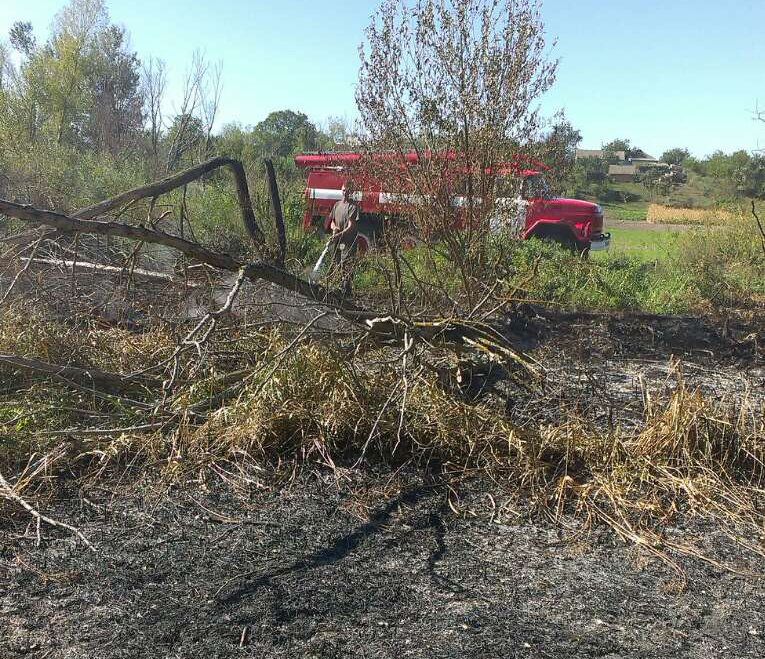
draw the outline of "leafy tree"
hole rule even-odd
[[[98,151],[105,150],[115,153],[137,134],[142,125],[143,115],[142,111],[143,99],[140,87],[140,62],[136,54],[125,49],[126,34],[123,28],[112,25],[98,34],[96,50],[90,61],[86,77],[89,110],[84,129],[84,136]]]
[[[589,157],[579,158],[576,162],[576,177],[577,185],[582,188],[586,188],[591,185],[605,182],[608,174],[608,163],[603,159],[590,156]]]
[[[109,25],[108,11],[103,0],[69,0],[69,3],[55,15],[51,29],[54,41],[65,34],[71,37],[84,47],[94,42],[98,34],[106,30]]]
[[[107,12],[102,0],[71,0],[54,18],[51,39],[41,48],[36,47],[30,24],[17,22],[11,30],[11,39],[15,48],[28,56],[22,65],[16,92],[15,114],[17,122],[33,141],[42,132],[56,140],[58,144],[115,153],[141,130],[140,63],[136,55],[127,49],[127,36],[123,28],[109,25]]]
[[[562,113],[556,116],[550,129],[541,141],[539,148],[539,158],[551,168],[546,177],[549,185],[557,191],[563,190],[572,182],[576,161],[576,150],[582,139],[580,131],[575,129]]]
[[[16,21],[12,26],[9,33],[9,39],[12,47],[20,53],[30,58],[36,47],[36,38],[34,37],[32,24],[29,22]]]
[[[648,158],[649,156],[645,151],[638,147],[631,147],[626,153],[626,158]]]
[[[352,131],[347,120],[342,117],[331,117],[327,119],[322,131],[327,139],[327,146],[331,149],[339,146],[343,147],[347,145],[352,136]]]
[[[458,236],[453,230],[452,192],[459,189],[464,196],[467,221],[472,227],[488,224],[492,215],[499,165],[537,142],[541,123],[536,101],[554,83],[557,61],[550,60],[538,3],[526,0],[384,0],[366,32],[356,93],[363,147],[370,155],[365,166],[374,169],[375,177],[396,180],[426,199],[413,213],[411,220],[424,234],[443,235],[452,265],[460,274],[468,300],[473,291],[473,273],[482,267],[484,232],[464,232]],[[401,169],[395,158],[386,161],[370,154],[382,152],[401,154],[413,151],[422,156],[416,167]]]
[[[12,66],[9,50],[5,43],[0,40],[0,94],[2,93],[4,88],[8,87]]]
[[[602,146],[602,150],[604,155],[604,160],[612,164],[620,161],[615,152],[624,151],[627,158],[631,148],[629,139],[615,139]]]
[[[252,141],[249,136],[250,131],[244,129],[240,123],[236,122],[232,122],[224,125],[218,138],[217,147],[219,152],[227,156],[250,164],[254,162],[254,157]]]
[[[662,154],[661,159],[662,162],[669,164],[679,165],[685,160],[690,157],[690,151],[686,148],[674,148],[666,151]]]
[[[720,150],[715,150],[703,163],[704,174],[722,180],[735,181],[736,175],[736,171],[748,165],[750,161],[750,156],[747,151],[741,150],[728,154]]]
[[[252,138],[256,151],[263,157],[280,157],[285,158],[301,151],[309,151],[316,150],[320,144],[320,134],[316,127],[304,113],[287,110],[271,112],[264,120],[257,124],[252,133]]]
[[[737,185],[737,189],[743,194],[747,196],[759,199],[765,199],[765,156],[761,154],[755,154],[745,163],[736,168],[734,172],[734,179]]]

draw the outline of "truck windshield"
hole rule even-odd
[[[546,182],[542,176],[529,176],[524,179],[521,191],[522,196],[526,199],[539,198],[549,198],[549,189]]]
[[[499,176],[495,182],[495,198],[517,198],[520,192],[520,179],[510,176]]]

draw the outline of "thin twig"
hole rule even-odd
[[[15,276],[8,288],[0,299],[0,305],[4,304],[7,299],[15,287],[20,277],[26,273],[30,266],[31,261],[34,257],[41,243],[42,243],[46,236],[44,234],[34,242],[29,260],[24,266]]]
[[[0,494],[17,503],[38,520],[46,523],[52,526],[65,529],[76,535],[84,544],[89,549],[95,553],[96,549],[78,529],[66,523],[54,520],[42,514],[34,508],[21,497],[8,482],[0,472]]]

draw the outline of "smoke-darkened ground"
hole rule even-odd
[[[690,544],[706,561],[666,551],[672,565],[645,548],[626,543],[602,525],[579,537],[584,518],[567,515],[555,526],[523,499],[523,492],[485,479],[461,483],[450,498],[438,475],[411,470],[396,474],[367,465],[358,469],[307,467],[285,485],[289,465],[275,472],[254,469],[228,473],[214,467],[162,487],[155,466],[129,469],[121,480],[93,481],[81,491],[66,472],[52,475],[62,488],[43,512],[80,528],[98,549],[95,554],[76,544],[72,535],[44,525],[42,547],[36,547],[36,529],[23,514],[0,525],[0,657],[60,658],[173,657],[611,657],[765,657],[765,581],[753,575],[765,573],[763,560],[736,545],[719,524],[688,521],[679,513],[662,532],[667,543]],[[668,396],[681,378],[688,389],[699,388],[706,397],[757,410],[763,399],[762,324],[729,320],[555,314],[539,309],[508,329],[551,369],[545,395],[506,401],[511,418],[558,421],[574,413],[606,431],[613,424],[639,429],[646,391],[658,399]],[[465,395],[491,396],[480,389],[503,388],[490,375],[467,383]],[[763,536],[747,539],[761,548]]]
[[[688,579],[686,586],[670,566],[604,532],[582,542],[573,533],[532,521],[522,507],[506,503],[501,494],[480,489],[462,492],[459,518],[449,509],[444,488],[414,475],[359,477],[348,472],[344,479],[308,477],[290,487],[271,487],[254,474],[236,495],[228,488],[192,482],[161,492],[151,487],[116,496],[118,485],[90,490],[82,500],[61,501],[54,512],[81,526],[98,546],[97,555],[75,546],[72,539],[45,528],[43,547],[35,548],[34,529],[4,529],[0,589],[0,645],[3,657],[332,657],[761,657],[765,652],[765,582],[742,574],[764,568],[743,554],[715,528],[705,530],[699,549],[742,572],[741,576],[700,561],[678,560]],[[682,541],[686,531],[681,528],[666,531],[672,540]]]

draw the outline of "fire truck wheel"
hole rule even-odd
[[[578,246],[573,236],[556,232],[555,233],[551,233],[541,236],[542,240],[556,244],[573,254],[578,254]]]
[[[363,255],[374,248],[374,239],[372,234],[364,232],[360,230],[357,234],[355,242],[355,252],[360,255]]]

